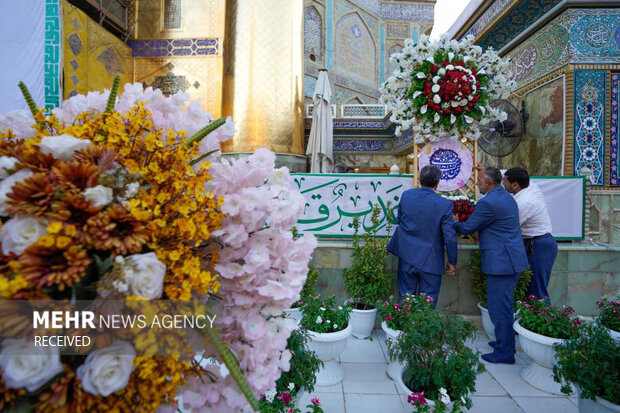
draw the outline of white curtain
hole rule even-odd
[[[306,154],[311,156],[311,173],[327,173],[331,172],[333,165],[333,122],[331,108],[331,89],[326,71],[320,71],[313,97],[314,106],[313,111],[312,124]]]

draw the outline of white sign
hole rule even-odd
[[[378,204],[381,210],[378,235],[387,235],[386,228],[388,218],[393,225],[396,223],[396,211],[402,192],[413,187],[413,175],[319,174],[292,174],[292,186],[300,190],[306,199],[303,216],[298,221],[296,225],[299,231],[315,234],[320,237],[351,237],[353,233],[352,220],[357,215],[360,219],[361,231],[372,227],[370,216],[373,206]],[[388,217],[388,202],[393,211]]]
[[[390,217],[390,223],[396,225],[397,208],[402,194],[405,190],[413,188],[413,175],[323,174],[292,174],[291,186],[300,190],[306,199],[304,213],[297,223],[297,227],[300,232],[312,233],[320,237],[353,237],[352,217],[360,216],[362,229],[371,227],[370,216],[373,205],[378,204],[382,210],[378,235],[386,235],[386,220],[389,202],[393,211]],[[583,177],[532,177],[531,181],[539,186],[545,198],[553,229],[552,234],[559,239],[583,239],[584,217],[585,181]]]

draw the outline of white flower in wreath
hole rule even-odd
[[[9,170],[12,170],[18,162],[17,158],[5,156],[0,156],[0,180],[6,178],[10,175]]]
[[[2,254],[7,255],[13,252],[18,255],[24,251],[41,237],[47,233],[47,220],[42,219],[34,216],[17,216],[4,223],[0,230],[0,242],[2,245]]]
[[[316,323],[318,324],[322,324],[323,322],[323,320],[321,316],[317,316]]]
[[[434,93],[438,93],[440,91],[441,87],[437,84],[436,84],[432,86],[431,91]]]
[[[433,96],[433,102],[437,104],[439,104],[441,101],[441,97],[437,94]]]
[[[70,160],[75,151],[85,149],[89,147],[92,141],[88,140],[84,140],[76,138],[68,134],[63,134],[56,136],[47,136],[43,137],[39,146],[44,154],[50,154],[55,158],[64,161]]]

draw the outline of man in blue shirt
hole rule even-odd
[[[426,166],[421,170],[419,180],[422,188],[411,189],[403,192],[398,208],[398,226],[386,249],[399,257],[398,274],[399,299],[408,293],[413,294],[426,294],[434,299],[433,307],[436,305],[441,283],[441,276],[444,271],[444,245],[447,252],[449,262],[446,267],[446,275],[454,275],[457,258],[457,242],[452,220],[453,207],[451,202],[434,193],[441,176],[441,171],[435,166]]]
[[[521,236],[518,207],[512,196],[501,186],[502,176],[498,168],[487,167],[480,172],[477,181],[480,192],[487,195],[479,200],[471,217],[466,222],[455,222],[455,227],[458,232],[465,234],[479,233],[479,244],[483,273],[487,274],[487,304],[490,317],[495,327],[496,342],[489,342],[495,351],[481,356],[486,362],[514,364],[515,341],[513,327],[514,289],[520,273],[528,267],[527,257]]]

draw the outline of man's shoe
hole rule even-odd
[[[495,347],[497,343],[497,341],[489,341],[488,344],[490,347],[495,348]]]
[[[515,360],[514,357],[505,359],[501,359],[493,353],[482,354],[481,358],[486,361],[490,363],[492,363],[511,364],[509,365],[515,364]]]

